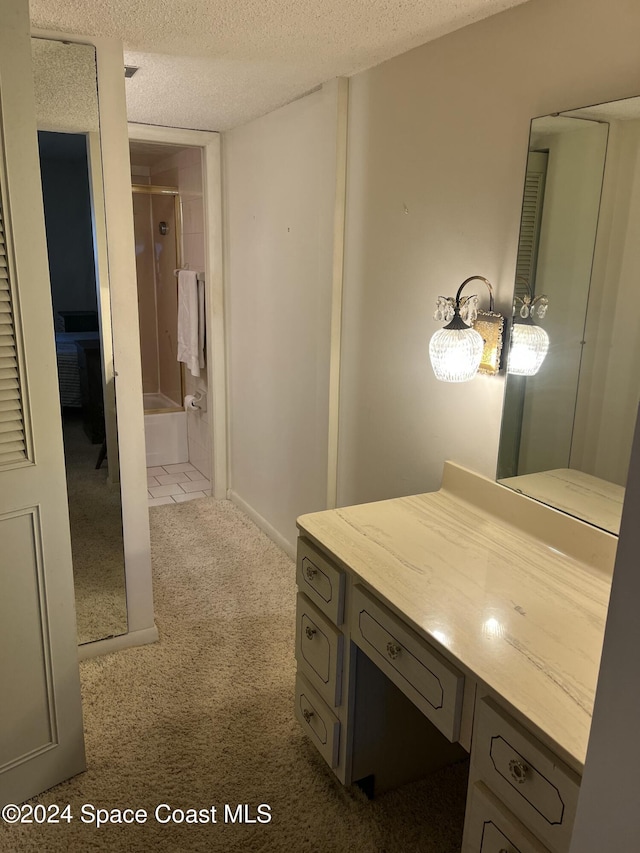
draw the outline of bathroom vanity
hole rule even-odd
[[[440,491],[300,516],[297,564],[298,599],[296,633],[297,680],[295,712],[304,730],[343,785],[359,781],[369,793],[379,792],[471,754],[463,853],[565,853],[569,846],[590,727],[617,537],[447,462]]]

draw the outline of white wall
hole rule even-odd
[[[438,325],[431,319],[438,294],[453,294],[461,281],[473,273],[487,276],[496,286],[498,308],[510,313],[530,119],[535,116],[636,94],[639,65],[632,32],[640,10],[626,0],[535,0],[421,47],[350,79],[348,164],[338,463],[338,504],[346,504],[438,489],[444,461],[449,458],[489,476],[495,475],[504,379],[481,376],[460,386],[436,382],[428,363],[428,341]],[[329,294],[318,264],[329,260],[328,241],[318,257],[318,235],[330,229],[329,184],[318,178],[320,165],[332,162],[328,127],[323,122],[320,92],[226,134],[226,173],[232,489],[235,496],[291,543],[297,513],[324,507]]]
[[[486,275],[496,286],[499,306],[510,312],[530,118],[560,110],[638,94],[640,65],[635,36],[640,24],[640,7],[626,0],[535,0],[418,48],[351,79],[339,470],[339,502],[345,504],[434,489],[439,485],[444,460],[450,458],[491,477],[495,473],[502,400],[502,380],[483,376],[457,386],[436,382],[428,363],[428,340],[438,325],[431,319],[437,294],[452,294],[465,276]]]
[[[232,497],[291,551],[295,544],[297,515],[326,507],[334,202],[336,174],[336,86],[331,85],[225,135],[223,149],[227,241],[226,268],[229,348],[230,476]]]

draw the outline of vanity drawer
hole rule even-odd
[[[334,770],[338,764],[340,725],[339,721],[303,675],[299,673],[296,678],[295,709],[295,714],[303,729],[330,767]]]
[[[345,578],[344,573],[336,567],[316,548],[303,538],[299,538],[297,552],[297,581],[299,589],[305,593],[318,608],[324,613],[337,625],[341,625],[344,618],[344,600]]]
[[[312,684],[330,706],[339,706],[341,700],[343,650],[344,636],[309,600],[304,594],[298,592],[297,601],[296,628],[296,656],[299,666]]]
[[[421,638],[361,586],[357,585],[353,589],[352,606],[352,639],[452,743],[459,739],[464,681],[464,676],[447,661],[427,642]]]
[[[463,853],[550,853],[493,795],[482,782],[473,785],[467,809]]]
[[[560,761],[555,755],[508,715],[491,699],[485,698],[480,704],[477,714],[477,723],[473,745],[472,773],[482,778],[493,791],[533,833],[554,851],[568,851],[577,804],[580,781],[579,776]]]

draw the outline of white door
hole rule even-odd
[[[0,30],[0,194],[2,229],[0,236],[0,804],[19,802],[77,773],[85,768],[68,514],[52,316],[38,158],[29,33],[28,0],[4,0]]]

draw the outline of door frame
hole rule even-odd
[[[213,485],[212,496],[220,500],[228,498],[228,451],[226,347],[224,307],[222,220],[221,161],[220,133],[133,123],[129,123],[129,140],[160,143],[179,146],[201,148],[203,156],[203,192],[205,231],[205,303],[207,338],[207,386],[208,398],[212,411],[210,434],[212,457],[211,481]]]

